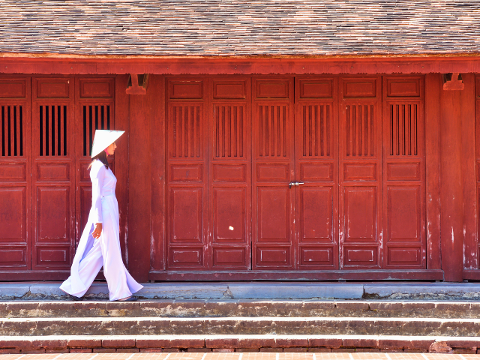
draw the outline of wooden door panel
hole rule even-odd
[[[203,243],[203,197],[204,199],[202,188],[172,188],[170,191],[170,201],[172,218],[171,231],[171,243]]]
[[[73,229],[71,229],[72,223],[72,218],[74,218],[74,204],[71,203],[72,198],[69,187],[36,186],[36,214],[35,212],[37,234],[35,250],[36,256],[34,263],[35,267],[54,266],[69,267],[71,246]]]
[[[340,103],[339,159],[340,177],[339,181],[340,195],[340,204],[339,208],[340,218],[340,266],[344,268],[382,268],[381,238],[382,228],[382,150],[381,93],[381,84],[378,77],[352,77],[340,79]]]
[[[426,233],[425,223],[426,219],[425,200],[425,146],[423,106],[423,77],[384,77],[384,116],[383,139],[384,145],[383,178],[383,212],[385,217],[384,224],[384,267],[389,268],[426,268]]]
[[[253,138],[253,184],[254,188],[253,207],[254,211],[253,222],[254,227],[253,254],[254,258],[253,265],[255,269],[296,268],[295,249],[295,236],[294,212],[295,190],[288,187],[289,182],[293,180],[294,172],[294,106],[293,89],[294,83],[292,78],[275,79],[270,78],[254,80],[253,118],[252,122]]]
[[[295,188],[296,196],[295,210],[297,227],[296,234],[298,241],[298,253],[297,266],[301,269],[338,269],[338,193],[336,183],[338,176],[338,155],[337,126],[338,122],[336,106],[338,82],[336,78],[326,77],[296,78],[295,154],[295,180],[305,183]]]
[[[205,270],[209,265],[210,261],[206,253],[208,246],[208,236],[209,232],[208,219],[209,206],[208,201],[208,165],[206,161],[208,153],[206,136],[205,113],[206,85],[204,80],[191,79],[173,80],[168,80],[166,133],[167,165],[166,183],[167,187],[167,268],[172,270],[185,269]]]
[[[377,187],[353,186],[345,186],[343,196],[344,203],[345,229],[345,242],[358,241],[376,241],[378,224],[377,221]]]
[[[0,78],[0,269],[13,270],[24,270],[31,269],[31,244],[32,238],[30,229],[31,223],[31,179],[29,175],[31,171],[30,145],[31,137],[31,109],[30,105],[31,89],[31,79],[26,77],[6,77]]]
[[[212,136],[210,140],[209,183],[209,194],[211,209],[211,215],[210,220],[213,231],[209,240],[212,244],[209,254],[212,268],[220,270],[236,269],[241,270],[251,269],[251,142],[250,89],[251,85],[250,79],[242,78],[219,78],[211,80],[212,92],[212,97],[210,121],[210,132]]]
[[[290,193],[288,186],[278,187],[267,186],[269,187],[257,186],[258,238],[259,242],[277,242],[290,243],[291,228],[290,219],[291,204]]]
[[[32,117],[34,137],[33,141],[34,215],[34,246],[32,263],[34,269],[42,270],[49,269],[62,269],[67,270],[73,257],[75,245],[76,221],[75,198],[75,168],[76,170],[74,147],[75,132],[74,113],[74,79],[66,77],[54,77],[50,78],[33,78],[33,108]]]
[[[215,236],[214,241],[216,243],[226,242],[231,243],[245,243],[247,235],[246,232],[246,225],[249,221],[246,217],[246,205],[248,201],[246,194],[246,190],[241,188],[227,188],[223,187],[214,189],[213,193],[214,215],[214,222],[215,226],[214,231]]]
[[[333,218],[334,212],[333,195],[334,191],[332,187],[323,186],[325,187],[303,187],[299,189],[299,193],[300,197],[299,201],[300,207],[299,212],[300,216],[299,221],[300,243],[309,242],[313,243],[320,242],[326,242],[333,243],[333,229],[334,223]]]

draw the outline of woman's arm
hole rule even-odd
[[[102,230],[102,221],[103,223],[102,210],[101,197],[104,181],[106,169],[102,163],[100,166],[93,166],[91,170],[90,175],[92,183],[92,221],[95,225],[95,228],[92,234],[94,238],[98,238],[101,234]]]

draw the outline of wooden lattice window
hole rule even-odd
[[[89,156],[91,152],[94,136],[95,130],[99,129],[102,130],[111,130],[111,110],[110,105],[98,105],[83,105],[82,113],[83,115],[82,123],[83,125],[83,156]]]
[[[1,156],[6,157],[23,156],[23,107],[20,105],[1,105],[0,109],[1,127],[0,131],[1,133]]]
[[[418,105],[415,103],[404,103],[402,104],[390,104],[390,155],[395,156],[418,156],[418,117]]]
[[[67,105],[41,105],[39,114],[40,128],[40,156],[67,156]]]

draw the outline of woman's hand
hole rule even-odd
[[[97,239],[99,238],[102,232],[102,223],[96,223],[94,229],[92,233],[92,236]]]

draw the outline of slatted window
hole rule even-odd
[[[83,115],[83,156],[90,156],[94,138],[95,130],[99,129],[102,130],[111,130],[111,112],[110,105],[83,105],[82,113]]]
[[[328,105],[304,105],[302,110],[303,140],[303,156],[305,157],[330,156],[331,150],[330,151],[331,143],[330,135],[331,133],[331,106],[327,104]]]
[[[23,156],[23,107],[20,105],[3,105],[0,107],[1,127],[0,131],[1,133],[1,156],[4,157]]]
[[[214,107],[215,127],[215,156],[219,158],[234,158],[243,157],[244,151],[244,110],[243,106],[221,106],[217,105]]]
[[[171,110],[171,124],[169,137],[171,141],[169,145],[170,151],[170,156],[177,158],[197,158],[201,157],[201,110],[200,106],[180,106],[173,106]]]
[[[354,157],[357,156],[373,156],[375,155],[374,106],[372,105],[358,104],[346,105],[346,122],[345,126],[346,146],[346,155]]]
[[[418,155],[418,104],[390,104],[390,155],[395,156],[414,156]]]
[[[259,155],[265,157],[287,157],[287,106],[279,105],[273,105],[271,106],[259,106],[258,123],[259,131],[258,129],[259,139]]]
[[[40,126],[40,156],[67,156],[67,106],[63,105],[41,105],[39,113],[40,119],[39,118]]]

